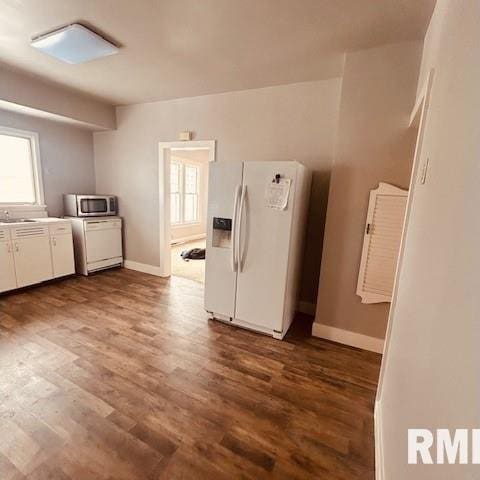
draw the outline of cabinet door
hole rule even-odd
[[[53,274],[55,278],[73,274],[75,272],[73,248],[73,240],[72,235],[68,234],[62,235],[55,235],[51,237],[52,255]]]
[[[39,237],[33,237],[18,239],[14,239],[14,256],[18,287],[26,286],[41,282],[52,278],[52,264],[49,240],[49,236],[43,236]]]
[[[17,287],[14,263],[13,255],[12,246],[10,242],[0,242],[0,292],[2,292],[14,289]]]
[[[364,237],[364,241],[356,293],[362,298],[362,303],[372,303],[391,302],[403,228],[408,192],[391,185],[381,182],[378,188],[371,191]]]

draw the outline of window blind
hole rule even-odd
[[[363,247],[357,287],[357,293],[362,299],[362,303],[371,303],[390,302],[392,294],[403,227],[408,191],[400,189],[394,186],[384,183],[380,183],[378,188],[371,191],[364,237]]]

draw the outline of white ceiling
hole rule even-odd
[[[341,73],[342,53],[388,43],[423,38],[435,0],[0,0],[0,61],[10,66],[90,94],[112,104],[127,104],[221,92],[333,77]],[[29,42],[32,37],[75,21],[90,25],[122,46],[120,54],[80,65],[64,64],[30,47]]]

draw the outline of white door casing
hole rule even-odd
[[[410,182],[408,193],[406,210],[401,244],[398,259],[386,333],[385,338],[383,355],[377,390],[376,401],[376,405],[380,405],[383,388],[383,381],[388,361],[388,355],[390,342],[393,326],[392,318],[396,308],[396,303],[398,284],[398,279],[402,270],[405,241],[408,232],[409,224],[409,220],[415,195],[417,179],[423,154],[423,143],[430,105],[430,100],[434,82],[435,73],[435,69],[430,69],[426,81],[418,95],[418,100],[415,105],[410,118],[410,127],[418,128]],[[376,473],[379,478],[383,478],[383,460],[380,455],[376,460]],[[376,452],[381,452],[381,446],[376,439]]]
[[[159,142],[159,243],[160,261],[159,269],[161,277],[169,277],[171,274],[171,231],[170,208],[170,158],[172,149],[208,149],[209,153],[209,162],[215,161],[216,157],[216,140],[195,140],[191,141]]]

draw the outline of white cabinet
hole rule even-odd
[[[3,292],[39,283],[48,280],[75,273],[71,222],[60,220],[47,222],[39,221],[13,225],[0,228],[0,292]]]
[[[17,287],[16,279],[14,261],[9,229],[0,229],[0,292],[8,291]]]
[[[51,232],[51,248],[52,256],[53,274],[54,278],[60,277],[73,274],[75,271],[72,233],[61,233],[57,232]]]
[[[17,282],[17,286],[22,287],[45,281],[53,277],[48,228],[41,226],[33,227],[20,227],[12,230],[14,252],[14,256]]]
[[[364,237],[364,242],[357,286],[357,293],[362,299],[362,303],[378,303],[391,301],[400,246],[402,235],[408,192],[391,185],[381,182],[378,188],[371,191]]]

